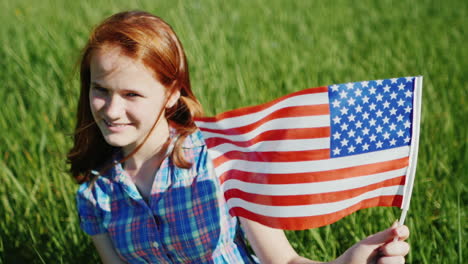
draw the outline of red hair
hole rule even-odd
[[[202,114],[202,107],[192,92],[189,77],[188,66],[183,48],[178,38],[170,26],[160,18],[148,13],[140,11],[132,11],[118,13],[106,19],[93,30],[87,43],[82,52],[80,67],[80,77],[81,87],[77,115],[77,122],[74,137],[74,144],[67,156],[71,173],[79,184],[92,179],[91,170],[104,167],[116,149],[108,144],[104,139],[92,116],[89,99],[90,81],[90,62],[94,50],[118,46],[123,54],[140,62],[153,71],[155,76],[168,90],[168,94],[179,91],[180,97],[173,107],[166,109],[165,117],[177,131],[179,137],[175,144],[174,149],[171,155],[176,166],[188,168],[192,165],[184,159],[182,145],[185,138],[197,129],[193,118]],[[145,141],[123,160],[125,160],[135,153]]]

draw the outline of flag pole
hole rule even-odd
[[[400,226],[404,224],[408,211],[413,188],[416,170],[419,141],[421,110],[422,86],[423,77],[418,75],[415,79],[414,91],[413,102],[413,120],[410,156],[409,159],[409,169],[406,178],[407,184],[405,184],[404,196],[402,203],[402,212],[398,224]]]

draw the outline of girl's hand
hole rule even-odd
[[[409,253],[409,244],[403,241],[409,237],[409,231],[408,227],[403,225],[398,227],[395,222],[392,227],[388,229],[370,236],[351,247],[333,263],[346,264],[394,264],[405,263],[405,258],[403,257]],[[393,238],[397,238],[396,242]]]

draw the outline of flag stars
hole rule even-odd
[[[355,141],[356,141],[356,144],[362,144],[362,142],[363,138],[362,138],[359,136],[358,136]]]
[[[363,135],[368,135],[370,130],[366,127],[366,129],[365,127],[362,131]]]
[[[381,94],[379,94],[376,96],[376,100],[378,101],[382,101],[383,97]]]
[[[366,142],[365,145],[364,143],[362,147],[363,151],[365,151],[369,149],[369,146]]]
[[[333,135],[334,140],[335,139],[339,139],[341,135],[341,133],[337,132],[336,131]]]
[[[376,116],[378,117],[382,117],[383,113],[380,109],[376,112]]]
[[[342,92],[341,90],[340,97],[341,98],[344,99],[342,98],[347,98],[347,93],[343,90]]]
[[[332,85],[331,88],[333,92],[337,92],[339,90],[339,86],[335,84],[336,85]]]
[[[397,133],[398,137],[403,137],[404,133],[405,132],[400,129]]]
[[[399,122],[403,121],[403,117],[400,113],[397,117],[397,121]]]
[[[361,96],[362,92],[362,90],[358,88],[355,92],[355,96],[357,97]]]
[[[331,140],[330,153],[335,157],[346,155],[353,155],[378,150],[378,151],[400,146],[407,145],[411,142],[411,115],[413,111],[412,101],[414,97],[412,87],[414,79],[408,76],[405,83],[405,78],[400,78],[333,85],[329,86],[329,92],[332,96],[330,103],[330,113],[331,117],[330,121],[332,129],[330,137]]]
[[[340,101],[336,99],[332,102],[333,106],[334,107],[336,108],[340,106]]]
[[[363,103],[368,103],[370,98],[366,95],[362,98]]]
[[[389,139],[390,135],[388,132],[386,132],[382,135],[384,139]]]
[[[347,146],[349,141],[346,139],[342,139],[341,142],[342,147],[343,146]]]
[[[405,113],[410,113],[411,112],[411,108],[412,107],[408,106],[404,109],[405,111]]]
[[[383,144],[383,142],[379,141],[376,143],[376,148],[382,148]]]
[[[359,119],[355,124],[356,128],[361,128],[362,127],[362,123]]]
[[[405,129],[406,128],[410,128],[411,124],[407,119],[404,124]]]
[[[400,99],[397,103],[399,107],[400,105],[400,107],[404,105],[405,101],[400,98]]]
[[[333,150],[333,155],[339,155],[341,151],[341,149],[337,147]]]
[[[408,90],[405,92],[405,97],[411,97],[412,96],[412,92]]]
[[[342,115],[346,115],[348,113],[348,109],[345,107],[344,107],[340,109],[340,111]]]
[[[364,112],[362,116],[363,118],[363,120],[367,120],[369,117],[369,113],[368,112]]]
[[[339,124],[341,120],[341,118],[337,116],[336,115],[334,119],[333,117],[334,124]]]
[[[358,113],[362,112],[362,106],[361,105],[357,105],[355,109],[356,111],[356,113]]]

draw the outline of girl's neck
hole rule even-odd
[[[170,141],[170,137],[169,126],[167,122],[162,122],[156,126],[147,140],[143,144],[138,151],[129,157],[129,159],[125,161],[125,169],[138,171],[142,166],[148,166],[148,164],[159,164],[165,158],[166,154]],[[127,148],[123,148],[123,152],[124,156],[130,155],[137,146],[132,146]]]

